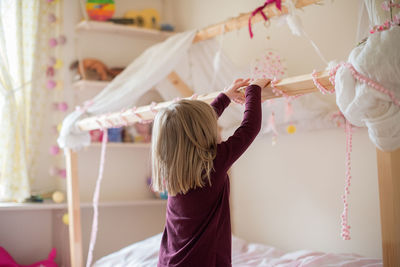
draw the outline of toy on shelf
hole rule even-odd
[[[159,199],[164,199],[164,200],[168,199],[168,193],[167,191],[161,192],[157,192],[153,190],[151,186],[152,180],[151,176],[150,178],[149,176],[147,179],[147,184],[149,187],[149,188],[155,197]]]
[[[108,131],[108,141],[111,142],[122,142],[122,127],[118,127],[120,128],[110,128],[106,131]]]
[[[150,29],[159,29],[160,15],[158,11],[156,9],[152,8],[148,8],[140,11],[135,10],[131,10],[127,11],[124,15],[124,18],[133,20],[133,22],[132,26],[142,27]]]
[[[160,30],[163,31],[173,32],[175,29],[176,28],[172,25],[168,23],[162,23],[160,26]]]
[[[124,68],[118,67],[112,68],[108,68],[106,64],[101,61],[97,59],[91,58],[86,58],[81,61],[77,61],[73,62],[70,66],[70,71],[76,71],[77,75],[76,80],[82,79],[89,80],[111,81],[115,77],[124,70]]]
[[[86,9],[87,13],[90,18],[90,19],[98,21],[105,21],[111,18],[112,18],[113,15],[115,11],[115,5],[114,0],[87,0],[86,3]]]
[[[91,141],[92,142],[100,142],[102,141],[103,133],[101,130],[95,129],[97,130],[93,130],[88,133],[90,133]]]
[[[124,142],[144,143],[148,143],[151,142],[152,124],[144,123],[137,123],[133,126],[130,126],[126,127],[123,136]]]

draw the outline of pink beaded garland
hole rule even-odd
[[[52,57],[50,57],[48,61],[48,65],[50,66],[54,66],[56,63],[56,58]]]
[[[55,72],[53,67],[49,66],[48,68],[47,66],[46,75],[49,77],[53,77]]]
[[[62,178],[65,179],[66,177],[66,170],[65,169],[61,169],[58,171],[58,175]]]
[[[50,147],[49,153],[52,155],[56,155],[60,152],[60,148],[56,145],[54,145]]]
[[[56,16],[52,13],[48,15],[48,21],[49,23],[53,23],[57,20]]]
[[[49,41],[49,45],[50,47],[54,47],[57,46],[58,42],[57,43],[57,39],[53,38],[52,37]]]
[[[50,176],[54,176],[58,173],[58,169],[54,166],[52,166],[49,170],[49,174]]]
[[[54,80],[48,80],[46,86],[47,88],[51,90],[55,88],[57,84],[56,83]]]
[[[65,44],[67,40],[65,36],[64,35],[60,35],[62,36],[59,36],[58,40],[59,44],[64,45]]]
[[[58,110],[64,112],[68,110],[68,104],[65,102],[59,102],[57,106]]]

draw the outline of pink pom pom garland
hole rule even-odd
[[[53,48],[57,46],[58,43],[56,38],[51,38],[49,41],[49,46]]]
[[[46,84],[46,87],[51,90],[55,88],[57,84],[56,83],[54,80],[48,80]]]

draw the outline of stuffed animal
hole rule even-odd
[[[77,61],[73,62],[70,67],[70,70],[76,70],[80,77],[86,80],[94,80],[109,81],[116,77],[116,76],[123,71],[123,68],[113,68],[109,69],[102,61],[96,59],[90,58],[84,58],[81,62]]]

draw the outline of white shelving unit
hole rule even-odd
[[[29,210],[50,210],[67,209],[67,203],[55,203],[49,200],[47,200],[41,203],[0,203],[0,211]],[[107,202],[100,202],[98,207],[124,207],[143,206],[147,206],[166,205],[166,201],[159,199],[144,199],[142,200],[125,201]],[[81,203],[81,208],[85,208],[85,209],[93,207],[92,203],[88,202],[83,202],[85,203]]]
[[[85,80],[81,80],[76,82],[73,84],[73,89],[76,90],[92,90],[99,91],[105,88],[109,83],[110,82],[102,81],[95,81]]]
[[[99,224],[103,231],[99,233],[95,254],[95,259],[120,248],[127,244],[138,241],[162,231],[165,219],[166,200],[157,199],[150,190],[146,181],[151,172],[150,155],[151,143],[123,143],[109,142],[107,146],[106,159],[99,206],[102,210]],[[92,57],[111,64],[118,65],[125,61],[117,57],[124,53],[132,60],[140,52],[150,45],[163,40],[174,34],[172,33],[121,25],[106,22],[82,21],[75,28],[76,38],[87,38],[89,42],[76,42],[76,49],[84,48],[82,53],[77,53],[83,58]],[[81,205],[83,252],[84,258],[87,253],[85,244],[88,242],[92,210],[92,206],[90,202],[98,173],[101,143],[93,143],[86,149],[78,153],[78,171]],[[76,105],[81,105],[85,101],[91,99],[107,86],[110,82],[99,81],[79,80],[72,85]],[[97,47],[98,42],[104,35],[109,43],[112,35],[112,48],[105,52],[100,49],[104,47]],[[66,204],[34,204],[39,210],[39,207],[58,210],[66,208]],[[121,45],[121,50],[125,49],[125,52],[119,51]],[[96,48],[88,51],[88,48]],[[115,234],[108,236],[109,233]]]

